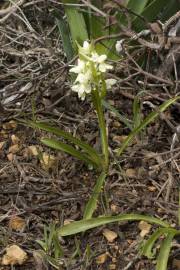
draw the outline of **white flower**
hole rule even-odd
[[[117,52],[120,53],[123,49],[123,45],[124,39],[120,39],[122,40],[117,41],[115,47]]]
[[[78,60],[78,64],[70,69],[69,71],[74,73],[78,73],[76,74],[83,72],[85,68],[85,62],[79,59]]]
[[[92,53],[92,57],[91,58],[94,63],[97,64],[97,68],[100,72],[104,73],[105,72],[109,69],[110,69],[114,68],[110,65],[105,63],[105,61],[107,58],[107,56],[105,55],[99,55],[95,52],[96,53]]]
[[[88,42],[89,41],[84,41],[83,46],[83,47],[78,46],[79,48],[79,54],[80,58],[78,60],[77,65],[73,66],[69,71],[77,74],[77,76],[73,86],[72,87],[72,91],[77,92],[79,97],[83,100],[87,94],[91,93],[92,90],[97,87],[97,77],[99,81],[98,83],[99,85],[99,91],[101,91],[102,80],[104,80],[103,77],[105,77],[101,74],[104,73],[108,70],[113,68],[111,65],[106,63],[107,55],[103,54],[104,55],[100,55],[94,50],[93,45]],[[113,79],[109,79],[105,81],[107,89],[110,89],[116,82],[117,81]]]
[[[79,73],[75,81],[75,82],[79,82],[80,84],[84,84],[88,83],[91,79],[91,72],[89,69],[87,72],[83,73]]]
[[[88,41],[84,41],[83,43],[83,47],[80,47],[79,51],[83,54],[85,55],[89,55],[91,52],[91,47],[92,47],[90,43]]]
[[[115,83],[116,85],[117,80],[115,79],[107,79],[106,81],[105,79],[107,89],[111,89],[111,88]]]
[[[73,91],[78,93],[78,97],[83,100],[84,100],[86,94],[89,94],[91,92],[91,88],[89,84],[74,84],[72,87],[72,91]]]
[[[96,53],[92,53],[92,58],[91,56],[92,61],[99,64],[104,62],[107,58],[107,56],[105,55],[99,55],[95,52]]]
[[[99,63],[99,71],[103,73],[107,71],[109,69],[113,69],[113,66],[105,63],[101,63],[100,65]]]

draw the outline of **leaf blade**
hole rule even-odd
[[[93,218],[84,220],[76,221],[73,222],[69,224],[65,225],[59,229],[58,230],[58,234],[61,236],[66,236],[78,233],[83,232],[90,229],[107,224],[115,222],[126,221],[134,221],[143,220],[148,222],[151,223],[157,224],[163,227],[169,227],[168,223],[164,222],[159,219],[149,216],[140,215],[136,214],[121,214],[123,215],[112,216],[108,216]]]
[[[102,188],[102,186],[104,182],[106,177],[106,173],[102,172],[100,176],[98,178],[95,186],[93,190],[93,193],[86,206],[85,209],[83,217],[83,219],[90,219],[92,217],[93,213],[95,210],[97,206],[98,198]]]
[[[151,122],[162,112],[165,110],[172,104],[180,98],[180,97],[176,97],[164,102],[160,107],[159,105],[158,111],[154,111],[147,116],[140,125],[131,132],[123,143],[121,147],[117,149],[116,148],[117,154],[119,157],[128,145],[133,139],[137,133],[138,133],[143,129]]]
[[[79,151],[75,149],[75,148],[71,146],[56,140],[54,139],[44,138],[40,140],[42,141],[41,142],[47,146],[57,150],[60,150],[65,152],[83,161],[84,161],[89,164],[92,164],[92,161],[87,157]]]

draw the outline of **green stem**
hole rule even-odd
[[[96,89],[92,91],[92,98],[93,104],[96,110],[98,118],[100,131],[101,137],[102,152],[104,157],[104,169],[106,173],[108,171],[109,163],[109,156],[108,145],[108,141],[106,129],[106,125],[104,115],[102,103],[101,98],[99,94],[97,87]]]

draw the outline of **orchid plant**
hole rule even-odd
[[[105,54],[99,56],[93,45],[86,41],[85,40],[82,47],[78,45],[79,52],[79,56],[78,60],[77,65],[72,67],[69,71],[77,74],[77,77],[72,87],[72,90],[78,93],[79,99],[84,100],[86,95],[91,95],[93,104],[97,114],[98,118],[101,135],[102,151],[104,159],[104,168],[106,172],[109,163],[108,146],[108,141],[107,137],[106,126],[103,112],[102,99],[105,97],[107,89],[109,89],[116,83],[116,79],[105,79],[105,75],[108,70],[112,70],[113,66],[106,63],[107,57]]]
[[[104,114],[102,102],[106,95],[107,89],[109,89],[116,83],[116,79],[106,79],[106,75],[107,71],[112,70],[113,66],[107,63],[107,55],[104,54],[100,55],[97,53],[93,44],[88,42],[89,41],[84,41],[83,46],[77,44],[78,48],[78,57],[77,64],[70,67],[70,72],[77,74],[77,76],[71,87],[72,91],[77,92],[80,99],[84,100],[86,96],[91,96],[92,101],[98,118],[99,126],[101,137],[102,153],[98,153],[95,149],[88,144],[77,138],[76,138],[69,133],[61,130],[59,128],[53,127],[48,124],[37,122],[33,122],[29,123],[32,127],[39,128],[54,134],[63,138],[78,146],[82,150],[78,150],[74,147],[54,139],[44,138],[40,141],[46,145],[53,148],[58,150],[62,150],[67,153],[87,163],[92,165],[107,174],[109,163],[109,159],[108,142],[105,119]]]

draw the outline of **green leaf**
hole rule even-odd
[[[83,154],[79,151],[77,150],[73,147],[67,144],[65,144],[54,139],[44,138],[40,140],[42,141],[41,142],[47,146],[57,150],[60,150],[65,152],[85,162],[88,164],[92,164],[92,162],[87,156]],[[95,165],[94,163],[93,165]]]
[[[161,229],[157,229],[149,238],[145,243],[143,246],[141,250],[142,255],[143,255],[149,258],[150,259],[152,259],[154,256],[154,252],[152,250],[155,243],[161,235],[169,233],[175,233],[175,235],[178,231],[174,229],[170,228],[159,228]]]
[[[143,129],[156,118],[159,114],[165,110],[172,104],[180,98],[180,97],[175,97],[165,102],[161,105],[159,106],[157,110],[149,114],[143,121],[140,125],[131,132],[123,143],[121,147],[116,150],[117,151],[117,155],[120,156],[125,149],[126,149],[129,144],[133,139],[136,135],[138,133]]]
[[[78,146],[88,154],[90,159],[98,166],[100,166],[102,165],[102,161],[100,156],[98,154],[95,149],[88,144],[75,137],[68,132],[66,132],[58,128],[52,126],[48,124],[40,122],[35,122],[29,121],[25,123],[34,128],[38,128],[64,138],[65,139]]]
[[[87,29],[84,18],[81,12],[77,10],[77,7],[67,5],[69,6],[65,6],[65,12],[67,16],[67,20],[70,28],[70,31],[74,49],[77,50],[76,42],[82,46],[83,42],[89,38],[88,35]],[[71,0],[63,0],[63,3],[67,4],[68,3],[76,3],[77,5],[77,1]]]
[[[106,177],[106,175],[103,171],[97,180],[96,184],[93,190],[93,192],[90,199],[89,200],[85,208],[84,215],[83,219],[90,219],[92,217],[93,213],[97,207],[98,199],[100,193],[105,179]]]
[[[56,23],[58,27],[60,34],[64,50],[68,61],[69,61],[73,58],[74,54],[73,48],[71,42],[70,36],[69,29],[66,23],[63,18],[62,19],[59,15],[58,18],[56,15]]]
[[[150,0],[139,0],[133,1],[135,0],[132,0],[128,1],[127,7],[137,14],[141,14],[144,10],[145,7],[149,1]]]
[[[141,14],[148,22],[151,22],[157,18],[157,16],[165,10],[170,9],[168,8],[172,1],[162,0],[153,0],[149,3],[150,4],[146,6]],[[142,19],[138,17],[136,17],[136,18],[133,22],[133,29],[137,30],[135,31],[140,31],[144,29],[145,26]],[[166,18],[167,20],[167,17],[163,18],[165,19]],[[177,2],[176,0],[175,2]]]
[[[167,270],[167,267],[169,256],[170,251],[171,247],[172,241],[175,235],[174,233],[168,233],[166,237],[163,241],[161,245],[159,254],[157,260],[156,270]]]
[[[100,217],[89,219],[77,221],[71,223],[64,226],[59,229],[58,230],[58,234],[61,236],[65,236],[72,235],[78,233],[83,232],[90,229],[107,224],[115,222],[130,221],[137,221],[142,220],[159,225],[163,227],[169,227],[168,223],[165,222],[159,219],[149,216],[134,214],[121,214],[123,215],[112,216],[108,216]]]

